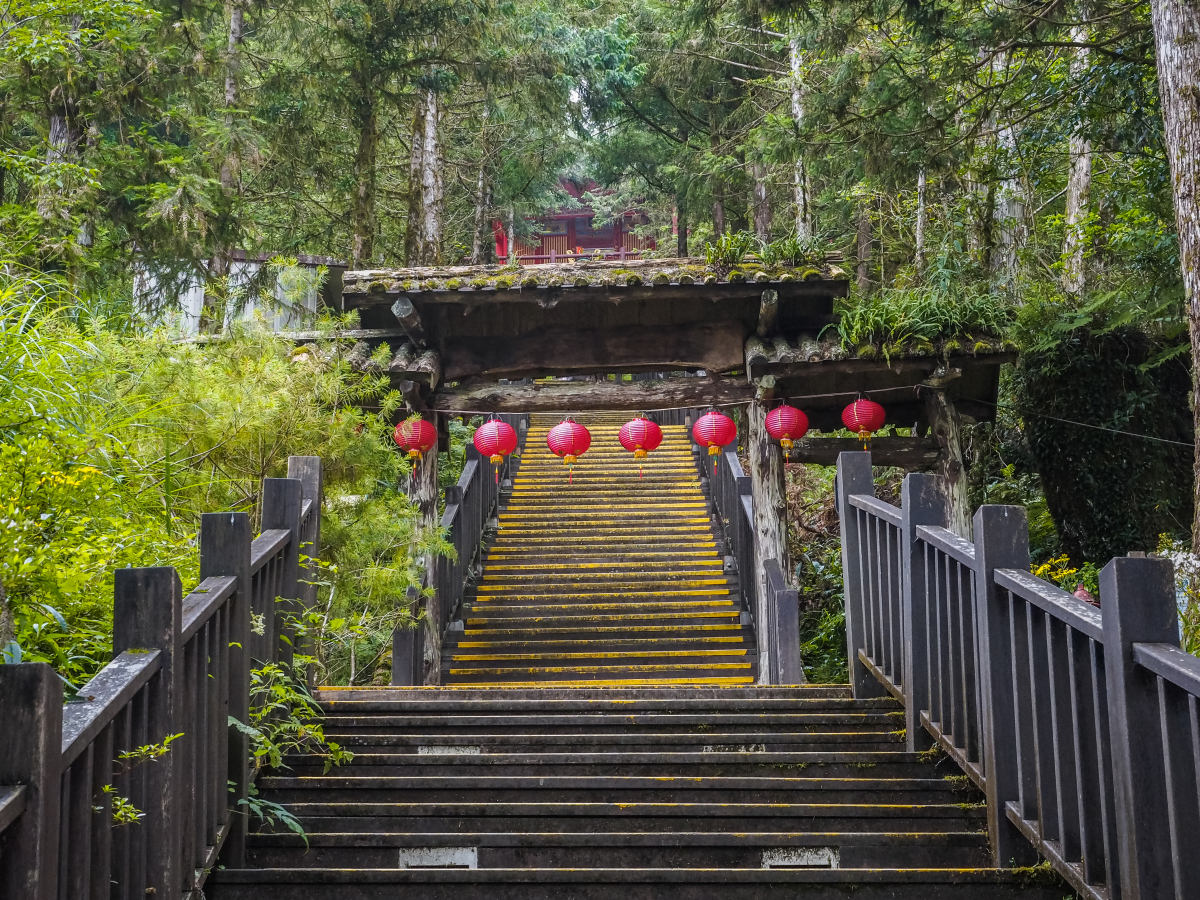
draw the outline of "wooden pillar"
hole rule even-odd
[[[1120,862],[1122,896],[1127,900],[1186,896],[1173,886],[1172,841],[1167,805],[1170,782],[1164,760],[1163,735],[1170,722],[1161,720],[1160,695],[1156,674],[1133,662],[1134,643],[1180,644],[1172,564],[1162,558],[1115,558],[1110,561],[1100,573],[1100,590],[1103,606],[1104,652],[1117,839]]]
[[[754,577],[756,581],[758,602],[754,615],[759,625],[760,681],[769,681],[776,660],[767,660],[765,665],[761,658],[774,643],[770,630],[774,619],[767,607],[771,597],[766,585],[764,563],[772,559],[777,560],[785,577],[789,580],[792,571],[787,545],[786,508],[783,455],[780,447],[770,436],[765,427],[767,407],[764,397],[749,404],[747,447],[750,464],[751,487],[754,515],[755,541]],[[760,394],[771,392],[767,389],[760,389]]]
[[[434,449],[428,452],[419,460],[415,462],[412,478],[412,498],[420,511],[422,528],[433,529],[439,526],[438,501],[438,452]],[[440,683],[440,657],[441,639],[434,616],[426,616],[425,645],[432,650],[433,663],[429,675],[431,685]],[[431,554],[425,558],[425,587],[431,587],[435,584],[436,576],[437,557]],[[437,413],[428,413],[425,417],[437,426]]]
[[[953,403],[941,387],[923,386],[922,392],[932,433],[939,446],[939,457],[937,473],[943,480],[943,487],[947,511],[947,529],[964,538],[970,540],[972,536],[972,525],[969,500],[967,494],[967,480],[961,441],[961,421]]]
[[[9,801],[24,806],[17,819],[5,829],[0,846],[0,896],[30,900],[56,900],[57,890],[63,691],[61,682],[51,667],[41,663],[0,665],[0,715],[4,720],[5,735],[0,745],[0,792],[9,787],[20,790],[23,796]]]
[[[240,512],[202,513],[200,532],[200,581],[210,577],[237,576],[237,590],[230,605],[228,714],[243,724],[249,724],[250,662],[252,601],[250,572],[252,534],[249,514]],[[229,727],[227,753],[230,807],[239,811],[231,819],[229,832],[221,853],[222,863],[231,869],[245,867],[245,844],[247,817],[239,803],[248,796],[250,750],[247,736],[236,727]]]
[[[182,627],[182,585],[174,567],[116,569],[114,573],[113,657],[129,650],[159,650],[161,662],[157,687],[150,691],[147,706],[147,743],[162,743],[167,736],[187,731],[181,726],[177,709],[176,669],[183,662],[179,638]],[[181,754],[170,751],[164,759],[146,765],[144,818],[137,825],[145,835],[146,880],[144,894],[162,897],[176,896],[182,883],[178,813],[182,806]],[[186,735],[185,740],[196,741],[195,735]],[[197,742],[193,752],[202,752]]]

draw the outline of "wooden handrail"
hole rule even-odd
[[[293,457],[288,469],[299,477],[264,481],[263,533],[252,540],[246,513],[204,514],[200,538],[200,584],[184,598],[174,568],[119,569],[115,574],[114,657],[64,706],[59,677],[45,664],[0,665],[0,717],[17,730],[18,738],[0,743],[0,895],[42,900],[84,895],[91,885],[113,886],[124,895],[187,896],[197,893],[221,853],[226,865],[244,864],[245,813],[238,805],[248,794],[250,755],[243,732],[229,726],[228,717],[249,721],[251,652],[258,664],[291,662],[288,616],[314,594],[301,577],[299,547],[312,557],[319,551],[321,473],[318,458]],[[110,817],[117,801],[139,810],[139,828],[115,831]],[[119,863],[128,849],[146,859],[145,867],[123,868]]]
[[[839,458],[838,482],[854,488],[854,496],[841,495],[848,648],[870,682],[852,680],[856,696],[874,696],[881,686],[905,702],[912,751],[939,744],[986,793],[993,860],[996,866],[1032,864],[1038,852],[1085,897],[1149,900],[1170,896],[1200,896],[1200,861],[1193,850],[1200,822],[1200,660],[1181,649],[1172,567],[1166,559],[1113,558],[1100,573],[1100,610],[1030,573],[1026,516],[1021,506],[982,506],[974,517],[972,542],[941,527],[945,509],[938,480],[928,475],[906,476],[899,510],[865,495],[871,488],[869,454],[854,452]],[[888,617],[898,615],[904,642],[880,641]],[[900,561],[900,603],[889,593],[895,560]],[[876,537],[882,527],[897,528],[898,541],[884,547]]]

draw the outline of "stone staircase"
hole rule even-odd
[[[564,466],[545,449],[545,434],[555,419],[533,417],[521,465],[479,578],[464,600],[463,631],[452,631],[443,649],[443,687],[322,689],[326,737],[354,751],[353,762],[325,774],[319,756],[297,756],[257,780],[262,799],[285,805],[303,825],[304,838],[277,824],[249,835],[246,868],[216,870],[204,887],[209,900],[602,900],[762,900],[793,897],[808,900],[1060,900],[1071,892],[1051,871],[991,869],[983,799],[951,761],[937,753],[906,752],[903,710],[894,699],[853,700],[846,686],[756,687],[756,651],[742,612],[736,574],[725,571],[724,548],[713,528],[684,428],[667,426],[663,446],[646,464],[643,478],[615,437],[623,417],[585,419],[594,441],[569,482]]]
[[[449,630],[443,650],[442,684],[513,686],[723,684],[752,684],[757,678],[757,657],[753,632],[742,610],[737,574],[725,570],[723,543],[714,529],[685,426],[664,426],[664,441],[641,466],[620,444],[617,433],[629,414],[593,414],[576,418],[592,432],[592,446],[570,473],[546,445],[546,435],[560,417],[533,415],[512,490],[500,512],[498,532],[488,548],[481,577],[464,597],[463,630]]]
[[[403,688],[324,690],[326,735],[356,752],[352,763],[324,775],[319,757],[289,758],[290,769],[259,778],[263,797],[286,805],[302,822],[308,842],[279,825],[249,836],[247,869],[215,871],[205,887],[210,900],[356,900],[401,897],[507,900],[713,898],[941,898],[1058,900],[1071,893],[1046,871],[988,869],[986,818],[980,797],[946,758],[904,751],[902,709],[892,700],[853,701],[844,686],[539,689]]]

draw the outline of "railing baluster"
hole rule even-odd
[[[1078,862],[1081,854],[1080,842],[1078,798],[1080,794],[1075,756],[1075,742],[1070,710],[1075,704],[1075,695],[1071,686],[1068,644],[1070,635],[1070,627],[1046,614],[1046,636],[1048,660],[1048,675],[1051,687],[1049,698],[1054,769],[1055,801],[1058,814],[1057,827],[1063,858],[1069,862]]]
[[[1200,809],[1197,805],[1198,789],[1197,776],[1193,755],[1194,742],[1190,707],[1195,698],[1158,676],[1157,681],[1160,725],[1166,783],[1165,794],[1176,897],[1181,898],[1200,896],[1200,855],[1196,851],[1196,840],[1200,833]]]
[[[1027,604],[1025,645],[1029,660],[1030,707],[1032,724],[1031,734],[1037,797],[1038,818],[1040,833],[1046,840],[1057,841],[1059,836],[1056,786],[1053,781],[1055,767],[1052,737],[1053,727],[1050,706],[1050,697],[1054,689],[1049,677],[1046,614]]]

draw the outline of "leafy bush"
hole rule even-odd
[[[323,336],[299,349],[254,323],[236,329],[223,340],[206,344],[173,342],[165,333],[140,333],[131,321],[87,319],[65,287],[49,278],[17,276],[0,281],[0,644],[6,660],[46,661],[74,686],[88,680],[110,658],[113,570],[124,566],[175,565],[187,589],[196,582],[198,561],[195,537],[201,512],[225,509],[248,510],[257,529],[262,478],[285,475],[288,455],[317,455],[324,461],[326,494],[322,554],[332,564],[323,570],[319,607],[329,620],[389,622],[408,614],[396,601],[419,582],[421,556],[448,550],[443,538],[419,526],[418,513],[402,491],[409,464],[391,443],[391,419],[400,402],[385,378],[355,372],[345,359],[349,348],[331,333],[348,322],[326,320],[318,329]],[[325,668],[344,677],[345,641],[334,642]]]

